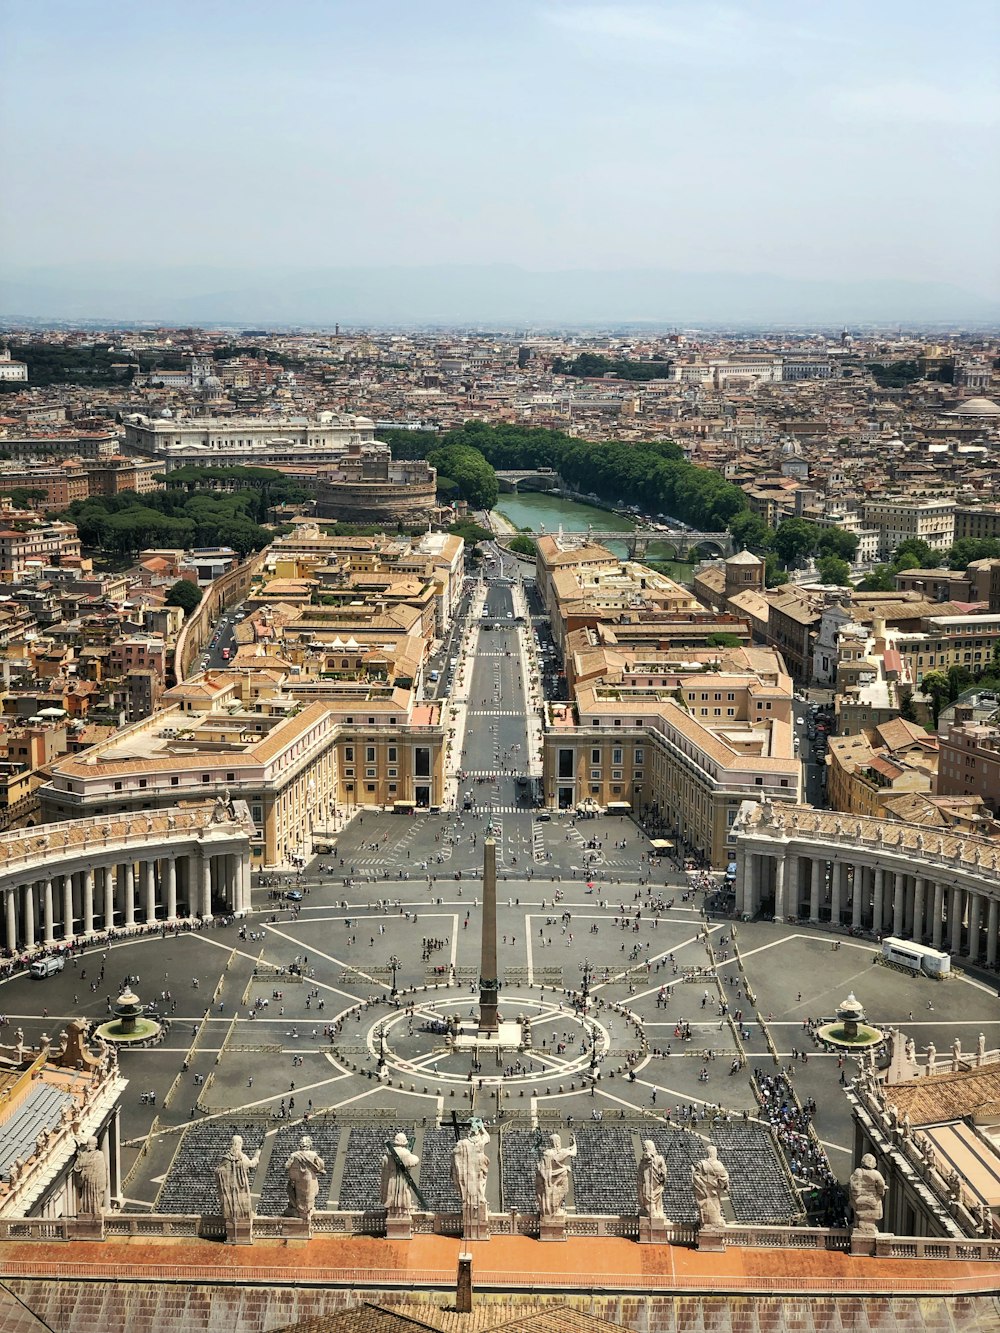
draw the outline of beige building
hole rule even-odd
[[[865,500],[863,511],[864,526],[878,530],[878,558],[887,558],[905,539],[914,538],[924,541],[934,549],[946,550],[955,541],[955,503],[954,494],[934,497],[889,496]]]
[[[246,802],[257,831],[250,850],[256,865],[283,865],[311,854],[315,836],[332,828],[338,813],[362,807],[429,808],[442,802],[444,787],[444,733],[438,704],[417,705],[408,691],[362,687],[350,697],[301,699],[285,692],[271,673],[263,672],[254,679],[229,672],[203,676],[164,693],[164,709],[83,752],[53,763],[50,780],[40,791],[43,820],[166,808],[226,791]]]
[[[665,673],[657,684],[588,685],[577,690],[575,703],[547,704],[543,735],[543,779],[545,804],[557,809],[600,807],[651,816],[718,868],[726,866],[734,847],[730,831],[742,799],[767,797],[797,802],[801,791],[801,766],[793,748],[793,707],[791,682],[773,651],[732,649],[715,666]]]
[[[901,718],[895,718],[856,734],[833,737],[829,740],[827,759],[827,798],[832,809],[875,818],[884,818],[886,801],[903,794],[933,792],[938,760],[938,739],[927,734],[922,727]]]

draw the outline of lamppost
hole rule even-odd
[[[582,984],[581,993],[583,1014],[586,1015],[590,994],[590,985],[593,967],[590,960],[585,958],[580,965],[582,973]]]
[[[396,979],[397,971],[401,966],[401,962],[396,955],[390,955],[387,961],[387,965],[391,971],[391,998],[397,997],[397,990]]]
[[[597,1025],[595,1021],[590,1027],[591,1049],[589,1071],[592,1078],[596,1078],[598,1074],[597,1041]]]
[[[379,1051],[377,1065],[377,1072],[380,1076],[385,1066],[385,1023],[384,1020],[377,1025],[376,1034],[379,1044]]]

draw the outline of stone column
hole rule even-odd
[[[114,921],[115,874],[115,866],[105,866],[102,871],[104,878],[104,930],[113,929]]]
[[[16,888],[12,888],[5,894],[5,920],[6,924],[5,943],[6,948],[16,954],[18,941],[16,904],[15,902]]]
[[[868,868],[856,864],[854,869],[852,905],[852,926],[855,930],[862,926],[862,913],[868,897],[868,888],[867,884]]]
[[[250,910],[251,904],[249,873],[249,868],[245,858],[241,853],[234,854],[235,894],[236,910],[240,912],[246,912]]]
[[[48,877],[43,883],[44,945],[51,945],[54,941],[53,894],[53,881]]]
[[[825,870],[825,860],[813,858],[812,862],[810,904],[810,921],[814,923],[818,922],[820,918],[820,908]]]
[[[121,877],[120,881],[124,889],[124,924],[129,927],[135,925],[135,896],[134,865],[130,862],[122,864],[119,868]]]
[[[172,856],[165,858],[164,867],[165,891],[165,906],[167,921],[176,921],[177,913],[177,867],[175,858]]]
[[[88,936],[94,933],[94,871],[89,868],[82,872],[83,876],[83,935]]]
[[[786,855],[787,868],[785,902],[785,914],[800,917],[800,909],[801,858],[796,854]]]
[[[940,881],[936,881],[934,886],[932,930],[932,944],[935,949],[940,949],[943,935],[944,887]]]
[[[909,875],[904,875],[904,929],[912,937],[914,928],[914,904],[915,888]]]
[[[982,906],[983,900],[982,895],[977,892],[971,892],[969,899],[969,925],[967,958],[973,963],[978,963],[979,955]]]
[[[954,953],[961,953],[961,947],[966,891],[958,886],[952,886],[949,896],[949,948]]]
[[[484,860],[479,1013],[478,1031],[481,1036],[495,1035],[498,1031],[498,1000],[499,980],[497,950],[496,889],[496,843],[492,835],[484,838],[483,849]]]
[[[846,874],[846,863],[842,861],[834,861],[832,869],[831,902],[831,923],[839,926],[842,901],[843,887]]]
[[[63,939],[69,940],[74,938],[73,874],[68,873],[63,875],[62,911],[63,919]]]
[[[925,932],[925,900],[926,880],[921,875],[915,878],[914,899],[913,938],[918,943],[922,942]]]
[[[786,914],[785,907],[785,887],[786,859],[784,855],[780,855],[774,858],[775,864],[775,881],[774,918],[775,922],[782,922]]]
[[[907,900],[905,900],[905,877],[897,870],[893,870],[892,875],[892,933],[899,937],[903,932],[903,916]]]
[[[997,961],[998,943],[998,930],[1000,930],[1000,899],[990,897],[988,906],[986,952],[986,963],[989,968],[995,967]]]
[[[212,858],[210,854],[204,853],[201,860],[201,915],[203,919],[208,920],[212,919]]]
[[[873,931],[878,934],[882,931],[884,920],[884,872],[881,867],[877,867],[874,872],[873,903]]]
[[[23,910],[24,916],[24,939],[26,948],[31,949],[35,944],[35,886],[33,882],[25,885],[24,890]]]
[[[147,924],[156,922],[155,886],[155,864],[151,859],[140,862],[140,878],[143,895],[143,907],[145,920]]]

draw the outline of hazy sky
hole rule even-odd
[[[883,277],[954,282],[982,294],[1000,294],[1000,5],[994,0],[878,0],[604,3],[575,0],[134,0],[0,0],[0,235],[5,268],[100,261],[168,265],[516,263],[531,268],[658,266],[689,271],[767,272],[789,277]]]

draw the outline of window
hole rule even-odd
[[[356,775],[353,767],[351,768],[345,768],[345,777],[352,778]]]
[[[118,791],[122,791],[122,782],[116,781],[114,784],[114,790]]]
[[[572,778],[574,775],[574,751],[571,749],[560,749],[558,753],[558,776],[561,778]]]
[[[397,768],[389,768],[387,776],[390,778],[394,778],[398,776],[398,772]]]
[[[388,762],[393,763],[397,762],[398,751],[396,746],[390,746],[388,749]]]
[[[592,769],[590,774],[591,780],[600,780],[601,776],[601,769]]]
[[[366,778],[373,778],[377,777],[377,769],[373,767],[368,767],[370,768],[366,768]]]
[[[375,792],[376,788],[375,783],[368,783],[366,789],[370,793]]]
[[[210,775],[206,774],[201,774],[201,780],[203,784],[208,784],[210,781]]]
[[[623,777],[623,773],[620,769],[612,772],[612,781],[621,781]]]
[[[172,776],[170,780],[170,785],[175,787],[179,785],[179,776]]]
[[[634,762],[636,766],[642,766],[644,763],[644,750],[641,748],[636,748],[634,752]]]
[[[346,746],[344,754],[345,762],[353,762],[354,758],[354,746]]]
[[[756,777],[755,780],[755,785],[759,786],[763,786],[763,781],[762,777]]]
[[[147,788],[147,779],[143,778],[139,780],[139,784],[138,784],[140,788]]]
[[[591,751],[591,761],[592,765],[599,766],[601,763],[601,753],[600,749],[596,748]]]
[[[375,761],[376,755],[376,750],[374,746],[368,746],[366,749],[366,762],[370,763]]]
[[[621,765],[623,761],[623,748],[617,747],[613,749],[612,760],[613,765]]]
[[[226,781],[230,783],[235,782],[235,772],[231,772],[226,774]]]

